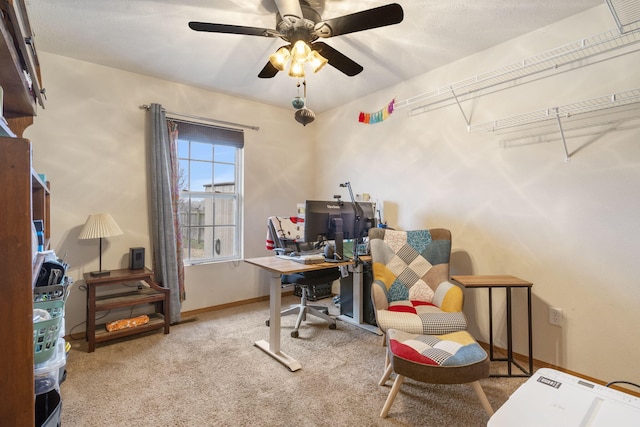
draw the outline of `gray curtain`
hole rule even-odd
[[[148,111],[150,128],[148,133],[151,159],[150,160],[151,178],[150,182],[151,190],[151,203],[150,208],[152,235],[153,257],[153,268],[156,280],[163,286],[170,289],[170,311],[171,323],[176,323],[180,321],[181,302],[185,293],[181,283],[183,265],[177,250],[177,239],[179,232],[177,217],[174,210],[173,198],[174,180],[175,156],[172,152],[172,143],[167,124],[165,112],[160,104],[151,104]]]

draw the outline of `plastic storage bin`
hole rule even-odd
[[[60,420],[62,403],[60,393],[54,389],[50,391],[36,396],[35,403],[35,427],[60,427]]]
[[[65,334],[65,318],[63,315],[60,321],[59,332],[59,336],[60,338],[64,338]]]
[[[36,395],[46,393],[54,389],[59,389],[59,385],[63,377],[66,364],[66,352],[64,339],[60,339],[57,343],[55,357],[54,357],[43,363],[34,366],[34,386]]]

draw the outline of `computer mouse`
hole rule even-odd
[[[297,257],[301,255],[299,253],[294,251],[295,252],[292,252],[288,255],[290,256],[292,256]]]

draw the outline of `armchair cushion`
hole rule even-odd
[[[449,230],[440,229],[405,231],[382,229],[371,229],[369,233],[373,267],[372,298],[378,325],[384,331],[390,328],[418,334],[442,334],[466,329],[466,318],[462,312],[463,302],[463,294],[461,289],[449,281],[449,260],[451,248],[451,235]]]
[[[388,350],[392,356],[391,361],[395,371],[414,379],[431,383],[453,384],[470,382],[489,376],[489,358],[484,350],[467,331],[462,331],[436,336],[412,334],[391,329],[388,333]]]
[[[462,312],[444,312],[435,306],[423,305],[413,307],[416,312],[399,312],[391,309],[397,305],[391,306],[389,310],[376,310],[376,319],[379,326],[383,331],[390,329],[396,329],[415,334],[419,334],[440,335],[455,331],[465,330],[467,326],[466,318]],[[406,302],[401,304],[406,306]]]

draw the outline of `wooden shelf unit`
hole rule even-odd
[[[4,273],[3,282],[5,297],[0,299],[0,336],[4,337],[7,347],[1,352],[0,360],[3,372],[0,384],[0,425],[34,425],[34,359],[33,336],[33,275],[31,209],[31,167],[30,144],[28,140],[13,138],[0,138],[0,202],[3,206],[3,212],[0,216],[0,265]]]
[[[170,328],[169,289],[159,286],[155,281],[151,270],[145,268],[137,270],[126,269],[112,270],[109,275],[99,276],[93,276],[89,273],[85,273],[84,277],[87,287],[87,323],[86,336],[88,343],[88,352],[94,352],[96,343],[103,342],[158,329],[164,329],[164,333],[168,335]],[[104,324],[96,325],[96,316],[97,312],[151,303],[155,305],[155,312],[149,315],[150,321],[145,325],[108,332]],[[123,292],[97,295],[97,288],[101,286],[111,286],[144,281],[149,287],[144,286],[140,289],[136,288]]]
[[[0,203],[3,207],[0,216],[0,266],[3,272],[3,282],[4,298],[0,298],[0,334],[5,342],[5,350],[0,353],[2,372],[0,383],[0,426],[33,426],[35,422],[34,356],[33,339],[33,286],[42,262],[42,257],[33,257],[32,235],[33,219],[41,219],[45,222],[46,250],[50,235],[49,188],[32,169],[31,142],[22,138],[24,130],[33,123],[38,101],[43,106],[39,65],[24,0],[0,0],[0,85],[3,89],[3,115],[7,122],[0,117]]]
[[[14,118],[31,118],[36,115],[37,102],[44,108],[43,96],[44,90],[41,85],[41,73],[35,45],[35,40],[31,30],[24,0],[0,0],[0,34],[0,55],[2,66],[0,70],[0,84],[4,90],[4,95],[7,101],[4,114],[7,119]],[[15,129],[11,129],[20,137],[24,129]]]

